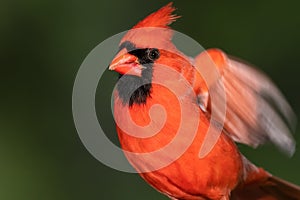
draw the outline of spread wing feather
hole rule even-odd
[[[220,90],[219,81],[222,81],[225,89],[225,100],[220,95],[218,100],[226,101],[226,115],[224,124],[224,128],[233,139],[237,142],[246,144],[251,146],[256,147],[267,142],[273,143],[289,155],[293,155],[295,148],[295,143],[291,133],[295,129],[296,118],[292,109],[279,90],[266,75],[244,62],[234,58],[226,56],[222,51],[215,49],[204,52],[209,54],[214,64],[218,68],[220,75],[220,79],[208,84],[209,92],[213,90],[215,94]],[[195,60],[195,65],[201,65],[204,57],[200,54]],[[212,109],[217,109],[218,114],[218,106],[210,105]],[[222,56],[221,63],[219,57]]]

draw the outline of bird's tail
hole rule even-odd
[[[296,185],[281,179],[272,175],[260,168],[256,168],[253,164],[249,163],[251,171],[248,175],[244,183],[241,184],[232,192],[230,200],[300,200],[300,187]],[[252,170],[255,168],[254,172]]]

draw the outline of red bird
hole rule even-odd
[[[108,68],[121,74],[114,95],[114,114],[120,143],[129,161],[145,181],[162,193],[173,199],[198,200],[223,200],[234,199],[251,200],[255,199],[266,200],[283,200],[300,199],[300,187],[275,177],[263,169],[257,167],[245,158],[240,152],[235,142],[246,144],[254,147],[270,141],[289,154],[293,154],[295,146],[288,127],[293,124],[293,112],[288,104],[279,91],[267,77],[247,64],[229,56],[219,49],[210,49],[201,53],[193,59],[180,52],[171,41],[173,32],[168,25],[179,17],[172,14],[174,7],[170,3],[156,12],[151,14],[128,31],[121,41],[118,53]]]

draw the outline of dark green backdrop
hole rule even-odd
[[[73,124],[71,104],[72,87],[76,73],[84,58],[95,46],[108,37],[129,28],[148,14],[165,5],[168,1],[148,1],[142,0],[120,1],[115,0],[103,1],[63,1],[39,0],[11,1],[0,1],[0,49],[1,65],[0,78],[1,82],[0,115],[1,138],[0,143],[0,199],[7,200],[41,200],[53,199],[72,200],[87,199],[91,200],[102,199],[168,199],[155,191],[142,181],[138,175],[119,172],[104,166],[90,155],[80,141]],[[184,16],[173,25],[175,29],[192,37],[206,48],[218,47],[233,55],[243,58],[258,66],[270,76],[282,90],[300,117],[300,88],[299,71],[300,17],[299,13],[300,1],[252,1],[248,3],[237,1],[222,3],[203,1],[182,1],[176,0],[174,5],[178,7],[177,14]],[[294,183],[300,184],[300,147],[292,158],[288,158],[270,145],[254,150],[242,146],[242,151],[255,163],[264,167],[271,172]],[[116,139],[109,108],[109,88],[97,95],[97,108],[100,117],[112,140]],[[112,73],[108,73],[103,83],[111,87],[116,79]],[[298,128],[295,137],[300,142],[300,129]]]

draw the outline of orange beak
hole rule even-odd
[[[137,57],[128,53],[127,53],[120,56],[117,56],[112,62],[109,67],[109,70],[113,70],[121,74],[133,75],[141,77],[141,75],[142,71],[145,67],[141,65],[140,64]]]

